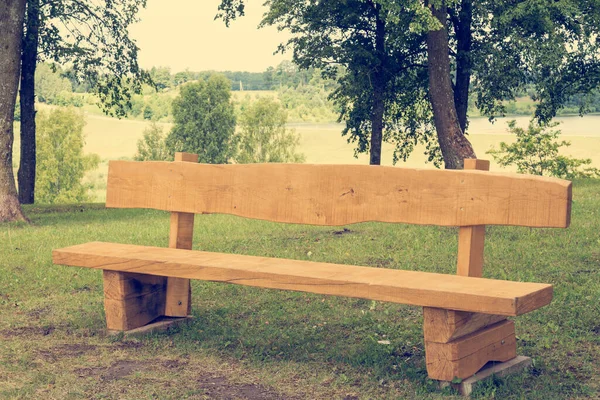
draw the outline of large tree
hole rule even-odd
[[[21,155],[18,176],[20,201],[25,204],[34,202],[36,164],[35,115],[35,78],[36,66],[39,61],[51,61],[72,66],[71,74],[80,81],[90,82],[93,89],[99,96],[106,113],[124,116],[129,105],[132,92],[140,92],[142,82],[150,82],[149,75],[139,67],[137,60],[137,47],[134,40],[129,37],[128,27],[137,20],[137,15],[140,7],[145,7],[146,0],[103,1],[97,2],[90,0],[27,0],[27,8],[23,41],[20,99],[21,113]]]
[[[422,40],[426,43],[428,96],[435,123],[437,138],[447,168],[461,168],[463,158],[475,156],[472,146],[464,135],[468,128],[467,109],[471,92],[476,96],[475,104],[483,114],[491,118],[504,112],[503,102],[514,98],[527,85],[534,86],[537,118],[540,122],[548,121],[574,94],[587,93],[600,85],[599,51],[600,41],[596,41],[600,28],[600,3],[588,0],[513,0],[495,1],[449,0],[408,0],[401,2],[394,0],[356,0],[361,4],[373,4],[380,7],[379,14],[386,25],[397,23],[408,14],[413,17],[407,29],[415,33],[423,30]],[[294,11],[304,5],[313,5],[306,10],[316,10],[322,2],[300,1],[293,7],[289,4],[284,8],[285,0],[271,0],[265,3],[271,7],[268,14],[280,13],[279,27],[286,29],[301,26]],[[228,21],[244,13],[244,0],[222,0],[220,16]],[[331,31],[306,32],[298,28],[294,34],[295,48],[304,44],[303,38],[315,34],[328,36],[322,40],[337,40],[341,34],[328,35]],[[404,38],[389,38],[384,47],[400,46],[406,49],[414,47]],[[347,7],[344,11],[346,21],[354,22],[360,13],[358,7]],[[347,25],[341,35],[351,35],[357,26],[353,23]],[[324,24],[338,24],[338,20],[328,18],[328,14],[320,14]],[[417,75],[423,67],[416,62],[410,72]],[[586,103],[581,104],[581,112],[586,112]],[[397,107],[406,108],[401,102]]]
[[[13,171],[12,162],[13,128],[15,105],[19,79],[19,71],[21,47],[21,41],[26,0],[0,0],[0,128],[0,222],[21,220],[25,219],[20,207],[18,200]]]
[[[390,17],[388,8],[378,2],[370,0],[332,0],[324,2],[310,2],[291,0],[272,0],[267,2],[270,7],[263,20],[261,25],[276,25],[280,29],[289,30],[293,36],[281,50],[292,48],[294,62],[303,68],[318,67],[329,77],[338,77],[338,86],[332,96],[341,109],[340,119],[347,123],[342,135],[349,135],[349,141],[357,143],[356,152],[370,152],[370,164],[380,164],[382,143],[385,136],[396,143],[395,158],[406,158],[415,143],[415,139],[428,137],[432,133],[431,114],[427,106],[423,107],[427,100],[427,91],[425,49],[422,31],[412,31],[409,24],[416,18],[413,10],[407,7],[400,7],[394,18]],[[343,67],[344,73],[338,74],[338,67]]]

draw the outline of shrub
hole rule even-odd
[[[235,157],[236,162],[243,163],[286,162],[304,162],[304,155],[295,152],[300,139],[294,131],[287,130],[285,126],[287,119],[287,113],[278,102],[271,98],[264,97],[243,107],[239,121],[240,131],[238,138],[238,151]]]
[[[37,130],[36,202],[49,204],[58,203],[68,203],[89,201],[88,191],[92,186],[81,184],[84,174],[98,166],[100,159],[97,154],[83,155],[84,138],[83,129],[85,123],[83,114],[72,108],[57,108],[49,112],[39,111],[36,116]]]
[[[234,108],[230,98],[230,82],[224,77],[220,75],[213,75],[206,81],[200,81],[186,84],[181,87],[179,96],[173,100],[172,104],[174,125],[166,141],[170,154],[179,151],[199,154],[199,162],[208,163],[228,163],[235,151],[234,133],[235,129],[235,121]]]
[[[144,130],[142,139],[138,140],[137,145],[137,152],[133,159],[137,161],[165,161],[173,159],[173,155],[168,150],[166,146],[165,139],[166,135],[164,134],[163,129],[154,122],[152,122],[149,127]]]
[[[496,162],[502,166],[515,165],[520,173],[551,176],[567,179],[587,177],[600,177],[600,170],[588,166],[592,163],[590,159],[578,159],[558,154],[560,148],[571,146],[569,141],[557,141],[561,130],[550,130],[559,123],[551,123],[539,126],[531,119],[527,130],[517,127],[516,120],[508,121],[509,131],[517,136],[516,143],[510,144],[501,141],[499,150],[493,148],[486,153],[492,155]]]

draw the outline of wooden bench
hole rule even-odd
[[[169,248],[95,242],[54,250],[53,263],[103,270],[106,318],[109,329],[127,331],[147,324],[161,316],[184,317],[191,311],[190,278],[260,287],[371,299],[423,307],[427,372],[432,379],[448,381],[471,376],[489,361],[507,361],[516,357],[515,323],[505,318],[530,312],[550,303],[552,296],[552,285],[486,279],[482,278],[485,224],[537,227],[567,227],[570,221],[571,183],[563,180],[534,176],[486,172],[490,163],[480,160],[465,160],[465,166],[473,170],[423,170],[376,166],[266,164],[232,165],[198,165],[196,155],[177,153],[175,162],[143,162],[111,161],[109,168],[106,207],[159,209],[172,212]],[[278,222],[336,226],[371,221],[460,227],[457,275],[452,275],[197,251],[191,251],[195,213],[223,213]]]

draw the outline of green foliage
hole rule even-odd
[[[129,105],[132,93],[140,93],[142,83],[151,81],[148,73],[140,68],[137,58],[138,48],[134,40],[130,38],[129,27],[138,20],[139,9],[146,6],[146,0],[101,1],[97,2],[90,0],[40,0],[39,59],[70,65],[68,76],[71,81],[92,89],[100,98],[100,104],[105,112],[112,115],[125,116]]]
[[[83,155],[84,138],[83,129],[85,123],[83,114],[72,109],[57,108],[49,112],[39,111],[36,116],[37,132],[36,202],[46,204],[84,202],[89,200],[87,192],[90,186],[82,184],[83,175],[88,171],[97,168],[101,158],[96,154]]]
[[[72,93],[72,87],[70,81],[60,75],[60,70],[54,70],[55,66],[51,66],[45,63],[39,63],[36,68],[35,83],[35,93],[39,102],[51,104],[57,104],[60,96],[65,97],[64,93]]]
[[[600,29],[600,4],[583,1],[548,1],[526,0],[517,2],[504,1],[486,2],[474,2],[474,20],[471,28],[477,36],[470,55],[473,66],[472,88],[477,99],[477,106],[483,115],[492,117],[514,111],[506,108],[506,100],[513,100],[527,90],[535,102],[535,117],[540,122],[549,122],[563,107],[568,106],[574,96],[578,96],[578,113],[589,112],[588,94],[600,85],[600,60],[597,56],[600,44],[596,39]]]
[[[286,129],[287,113],[277,101],[267,97],[263,97],[244,107],[239,119],[238,151],[235,157],[237,163],[293,162],[297,163],[305,161],[304,155],[296,152],[296,148],[299,143],[299,137],[295,132]]]
[[[170,88],[172,85],[172,81],[171,77],[170,68],[166,67],[152,67],[149,73],[152,80],[157,89],[157,90],[161,91]]]
[[[165,141],[166,137],[162,127],[153,122],[149,127],[144,130],[143,134],[143,138],[138,140],[137,145],[137,152],[133,159],[137,161],[167,161],[173,159],[173,154],[168,151]]]
[[[346,121],[349,140],[357,144],[356,152],[368,150],[369,123],[364,123],[371,114],[369,107],[374,96],[361,95],[375,82],[373,75],[378,69],[376,61],[384,52],[393,61],[380,63],[386,73],[394,77],[385,91],[387,105],[398,104],[396,111],[386,116],[387,139],[396,142],[395,159],[405,159],[416,143],[427,143],[430,160],[438,159],[437,141],[431,127],[431,111],[427,110],[427,31],[440,28],[426,5],[446,6],[451,60],[455,82],[454,105],[462,111],[472,104],[484,115],[491,119],[509,112],[534,112],[538,122],[548,122],[564,107],[581,114],[596,110],[597,98],[595,94],[600,86],[600,40],[600,3],[583,0],[542,1],[538,0],[508,1],[433,1],[429,2],[380,0],[373,1],[347,0],[318,1],[270,0],[265,3],[270,8],[261,24],[288,30],[293,38],[278,48],[282,51],[293,47],[295,62],[302,67],[322,67],[326,72],[340,65],[347,66],[348,73],[341,81],[334,98],[341,108],[341,120]],[[245,0],[222,0],[217,17],[223,19],[227,25],[244,13]],[[378,7],[386,30],[385,45],[375,52],[373,12]],[[509,101],[530,92],[534,102],[521,109]]]
[[[279,49],[293,48],[293,60],[302,69],[320,68],[324,78],[335,79],[337,84],[330,97],[337,107],[340,121],[345,122],[346,126],[342,134],[348,136],[348,141],[356,144],[355,155],[370,151],[371,137],[377,126],[383,126],[383,140],[395,144],[393,161],[404,160],[410,155],[416,144],[434,142],[425,148],[429,160],[439,162],[440,155],[433,129],[432,113],[427,98],[427,71],[424,67],[424,31],[410,28],[415,21],[425,24],[414,1],[399,3],[337,0],[322,2],[299,2],[292,0],[271,0],[269,4],[270,8],[261,25],[275,25],[292,33],[292,38]],[[232,9],[226,10],[235,3],[222,1],[223,18],[231,18],[240,13]],[[284,79],[293,71],[284,65],[272,73]]]
[[[152,108],[148,105],[147,104],[144,108],[143,113],[143,118],[148,120],[152,119],[153,113]]]
[[[300,121],[305,122],[331,122],[337,120],[337,115],[335,105],[329,98],[332,91],[325,89],[324,85],[309,83],[309,84],[296,87],[288,86],[282,86],[277,92],[278,97],[288,113],[291,121],[296,122]]]
[[[515,120],[508,122],[509,131],[517,137],[516,143],[510,144],[501,141],[499,150],[494,149],[487,151],[501,166],[508,166],[515,165],[519,173],[553,176],[566,179],[570,179],[590,177],[600,177],[600,170],[590,167],[585,167],[591,164],[591,159],[578,159],[558,154],[560,148],[571,146],[569,141],[557,141],[561,130],[549,130],[559,124],[555,123],[538,126],[533,119],[530,122],[527,130],[517,127]]]
[[[172,108],[174,125],[166,140],[167,146],[171,154],[180,151],[198,154],[200,163],[228,163],[235,151],[234,135],[236,122],[233,104],[230,99],[230,82],[221,75],[213,75],[206,81],[200,81],[186,84],[181,87],[179,96],[173,101]]]

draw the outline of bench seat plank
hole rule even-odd
[[[251,286],[371,299],[420,306],[510,316],[520,315],[534,310],[550,303],[552,296],[552,286],[547,284],[515,282],[413,271],[396,270],[305,261],[154,247],[100,242],[90,242],[53,251],[53,263],[58,264],[152,275],[232,283]]]

